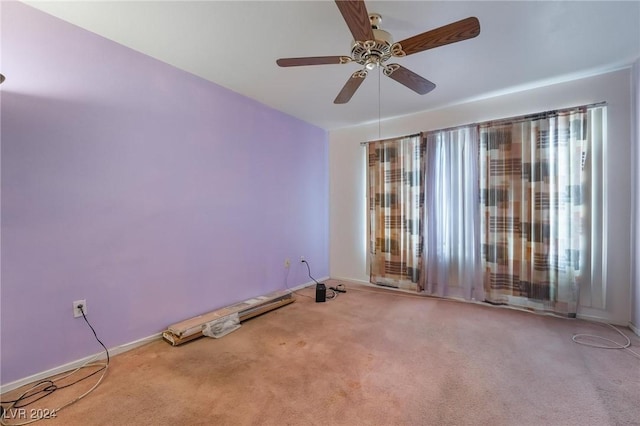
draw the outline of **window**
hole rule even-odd
[[[606,106],[575,108],[485,123],[368,144],[369,222],[370,227],[371,283],[412,289],[442,296],[464,297],[575,315],[578,304],[603,308],[605,303],[604,231],[602,227],[604,138],[606,131]]]

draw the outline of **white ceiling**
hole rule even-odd
[[[521,1],[499,2],[471,1],[366,1],[367,11],[383,15],[382,28],[390,32],[396,41],[471,16],[479,18],[481,31],[476,38],[392,60],[421,75],[437,85],[434,91],[421,96],[387,77],[372,71],[348,104],[335,106],[333,100],[351,74],[361,66],[354,64],[279,68],[275,62],[279,57],[350,55],[351,34],[333,1],[112,1],[105,2],[25,1],[30,5],[98,34],[326,129],[357,125],[387,117],[399,116],[503,93],[605,72],[630,65],[640,56],[640,1]]]

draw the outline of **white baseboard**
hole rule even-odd
[[[615,321],[610,319],[592,315],[582,314],[578,313],[576,317],[577,319],[581,319],[587,321],[596,322],[606,324],[611,324],[611,325],[624,327],[628,326],[628,323],[621,321]]]
[[[68,363],[6,384],[0,386],[0,394],[16,389],[27,384],[32,383],[76,369],[94,358],[98,360],[106,358],[106,354],[100,352]],[[109,348],[109,354],[112,356],[131,350],[144,344],[162,338],[162,332],[112,348]],[[291,291],[296,291],[316,284],[313,280],[291,288],[286,288]],[[318,278],[319,283],[328,279],[329,276]]]
[[[105,358],[105,353],[99,353],[35,374],[4,385],[0,386],[0,394],[16,389],[27,384],[39,381],[77,368],[94,358],[99,359]],[[161,332],[156,334],[108,349],[111,356],[126,352],[149,342],[163,338]],[[377,287],[368,282],[360,280],[347,278],[332,278],[339,281],[349,281],[373,287]],[[578,318],[591,321],[602,322],[609,322],[605,319],[592,316],[578,314]],[[314,285],[315,281],[310,281],[288,289],[293,292]],[[636,335],[640,336],[640,329],[629,322],[628,326]],[[326,276],[318,279],[321,282],[328,280],[330,276]],[[399,290],[397,289],[389,288],[389,290]]]
[[[315,285],[315,281],[310,281],[299,285],[292,288],[287,287],[287,290],[294,292],[295,291],[303,289],[310,286]],[[322,282],[327,280],[331,277],[327,276],[326,277],[322,277],[317,280],[318,282]]]
[[[353,278],[337,277],[332,277],[332,279],[339,281],[344,281],[356,283],[371,286],[376,287],[368,281]]]
[[[0,394],[16,389],[22,386],[49,378],[75,369],[94,359],[98,360],[106,358],[106,355],[103,351],[72,362],[26,377],[4,385],[0,386]],[[131,350],[149,342],[162,338],[162,333],[158,333],[147,337],[109,349],[109,355],[113,356]]]
[[[628,327],[636,334],[640,336],[640,328],[629,322],[627,323],[623,321],[613,321],[610,319],[594,315],[577,313],[577,319],[620,326],[624,327]],[[352,282],[375,288],[384,288],[387,290],[401,292],[407,292],[412,294],[423,295],[425,294],[419,293],[406,290],[389,287],[380,287],[363,280],[351,278],[337,277],[333,277],[334,280]],[[473,303],[483,306],[487,306],[508,309],[520,310],[526,312],[533,312],[529,310],[516,307],[499,305],[497,306],[478,301],[471,301],[460,298],[454,298],[448,297],[441,300],[453,300],[462,302]],[[547,314],[536,312],[537,314],[541,314],[555,316],[554,314]],[[430,296],[434,298],[438,296]]]

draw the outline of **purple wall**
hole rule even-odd
[[[306,268],[298,260],[301,254],[309,260],[315,277],[328,276],[328,134],[323,130],[19,3],[2,2],[2,73],[8,78],[1,87],[2,268],[1,299],[1,383],[5,384],[100,351],[84,320],[72,318],[72,301],[87,298],[88,317],[108,348],[158,333],[172,323],[244,299],[309,281]],[[291,269],[284,269],[284,258],[291,258]]]

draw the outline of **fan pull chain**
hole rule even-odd
[[[381,69],[379,65],[378,68],[378,140],[382,139],[381,138],[381,88],[380,90],[381,84],[381,76],[380,78]]]

